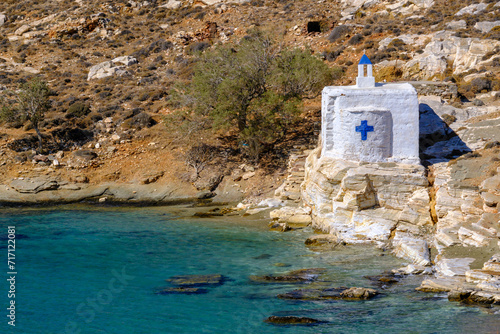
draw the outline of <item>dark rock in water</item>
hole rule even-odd
[[[191,287],[175,287],[173,288],[167,288],[157,291],[156,294],[166,295],[171,294],[204,294],[208,292],[208,290],[203,288]]]
[[[282,294],[278,294],[278,298],[282,299],[303,300],[321,300],[336,299],[340,299],[341,293],[345,289],[339,288],[330,288],[328,289],[298,289]]]
[[[366,278],[373,282],[377,285],[381,287],[391,285],[399,282],[401,277],[391,272],[386,272],[380,275],[364,276]]]
[[[216,216],[223,216],[223,214],[219,212],[196,212],[193,216],[193,217],[208,218]]]
[[[173,285],[181,286],[186,287],[209,286],[215,286],[224,284],[225,276],[218,274],[214,274],[210,275],[181,275],[173,276],[166,280]]]
[[[379,294],[376,290],[367,288],[353,287],[351,288],[338,288],[316,289],[299,289],[283,294],[279,294],[277,297],[281,299],[306,300],[322,300],[337,299],[360,300],[367,300],[372,298]]]
[[[257,260],[264,259],[268,259],[272,257],[272,255],[268,254],[264,254],[260,255],[252,258]]]
[[[250,280],[254,282],[261,283],[308,283],[317,280],[320,275],[327,270],[323,268],[311,268],[309,269],[304,269],[292,271],[287,273],[283,275],[272,275],[256,276],[254,275],[250,276]]]
[[[289,267],[292,265],[288,264],[279,262],[277,263],[272,264],[277,267]]]
[[[461,301],[465,300],[471,296],[472,291],[466,290],[451,290],[448,294],[448,300],[451,301]]]
[[[325,322],[317,319],[305,317],[291,316],[269,316],[264,322],[269,323],[275,325],[316,325],[325,323]]]
[[[448,299],[451,301],[458,301],[465,304],[493,305],[500,305],[500,293],[492,291],[478,291],[463,289],[459,289],[457,290],[451,290],[448,294]]]
[[[294,230],[286,223],[271,222],[269,225],[271,231],[286,232]]]

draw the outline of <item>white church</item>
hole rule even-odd
[[[419,112],[417,94],[413,86],[407,83],[375,83],[372,64],[367,56],[363,55],[358,65],[358,75],[355,86],[334,86],[324,87],[322,95],[322,156],[345,160],[372,162],[395,162],[407,164],[420,164],[419,153]]]

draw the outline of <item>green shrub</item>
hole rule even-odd
[[[66,114],[66,118],[77,118],[88,115],[91,111],[89,106],[86,104],[79,102],[75,102],[68,108]]]
[[[339,76],[343,73],[337,69],[334,73],[308,50],[292,49],[281,49],[261,33],[256,30],[237,45],[220,46],[213,50],[205,53],[195,67],[192,83],[185,91],[172,92],[171,96],[182,95],[184,99],[191,102],[196,115],[195,122],[205,119],[214,130],[223,128],[236,130],[242,145],[252,148],[251,158],[257,160],[263,146],[270,144],[285,134],[290,124],[296,119],[301,98],[306,97],[311,98],[317,96],[323,87],[332,81],[335,75]]]

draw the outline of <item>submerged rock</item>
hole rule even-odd
[[[291,316],[271,316],[264,320],[264,321],[271,324],[276,325],[315,325],[325,323],[325,322],[317,319],[305,317]]]
[[[392,272],[385,272],[385,273],[378,275],[363,276],[373,282],[377,285],[381,287],[394,284],[399,282],[401,277],[401,276],[396,274]]]
[[[156,292],[156,294],[164,295],[173,294],[204,294],[208,292],[208,290],[203,288],[191,287],[171,287],[173,288],[168,288],[162,289]]]
[[[341,287],[341,288],[313,289],[297,289],[290,292],[278,295],[277,297],[281,299],[306,300],[325,300],[336,299],[359,300],[367,300],[372,298],[379,294],[377,290],[366,288],[359,287],[345,288]]]
[[[253,275],[249,277],[251,281],[258,283],[307,283],[312,282],[318,279],[320,275],[327,270],[323,268],[311,268],[309,269],[304,269],[292,271],[282,275],[265,275],[261,276]]]
[[[330,249],[335,247],[339,245],[339,241],[337,237],[335,235],[329,234],[321,234],[319,235],[313,235],[306,239],[305,244],[305,245],[309,247]]]
[[[219,274],[213,274],[209,275],[181,275],[173,276],[166,280],[173,285],[185,287],[211,286],[223,285],[225,277]]]

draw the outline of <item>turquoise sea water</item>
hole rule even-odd
[[[243,221],[239,218],[207,219],[185,218],[193,212],[181,207],[130,208],[63,207],[47,209],[4,209],[0,217],[2,262],[1,270],[7,279],[7,226],[16,225],[16,327],[9,327],[7,315],[9,285],[4,279],[1,288],[3,310],[0,333],[284,333],[498,333],[500,329],[500,315],[489,315],[478,307],[465,307],[447,301],[443,296],[413,292],[418,280],[411,278],[384,291],[382,296],[370,301],[297,302],[277,299],[275,295],[300,287],[292,284],[250,284],[248,277],[305,268],[326,268],[333,286],[372,286],[363,276],[379,274],[384,270],[401,266],[403,262],[370,247],[347,247],[327,252],[313,252],[302,244],[308,232],[281,233],[267,231],[267,220]],[[172,276],[184,274],[221,274],[228,278],[222,286],[214,287],[205,295],[156,295],[154,290],[169,285],[165,280]],[[277,327],[263,322],[269,315],[287,315],[306,316],[323,320],[326,324],[310,327]],[[277,267],[276,263],[285,263],[290,267]]]

